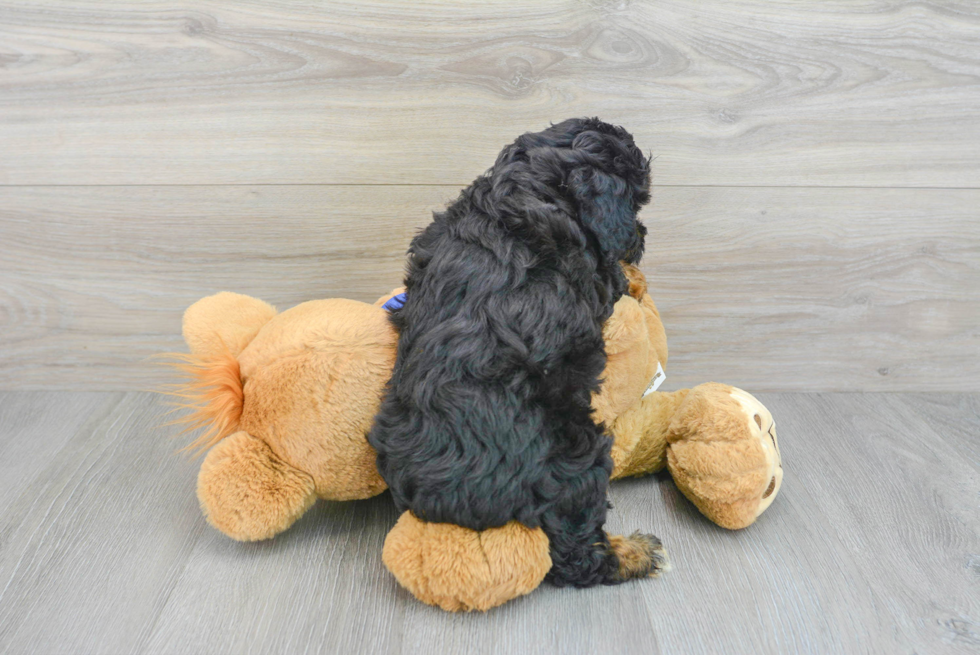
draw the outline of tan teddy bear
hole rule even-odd
[[[183,334],[191,352],[178,364],[191,381],[177,393],[193,411],[186,420],[191,428],[208,428],[190,447],[209,450],[199,473],[197,493],[205,516],[213,526],[237,540],[267,539],[290,527],[318,498],[333,500],[365,499],[386,490],[366,438],[394,363],[397,337],[381,306],[393,293],[373,305],[345,299],[313,300],[280,313],[256,298],[225,292],[199,300],[184,313]],[[745,391],[713,382],[670,393],[647,390],[652,378],[661,377],[667,363],[666,339],[660,318],[638,268],[626,267],[631,293],[620,300],[603,330],[608,358],[602,390],[592,399],[597,421],[604,421],[613,437],[614,478],[645,475],[667,467],[680,490],[713,522],[730,529],[746,527],[769,506],[781,487],[782,471],[773,419],[765,407]],[[425,523],[406,511],[387,536],[382,559],[399,581],[422,601],[451,610],[485,610],[535,589],[551,567],[547,536],[515,522],[479,532],[453,525]],[[622,561],[630,561],[629,542],[613,536],[610,541]]]

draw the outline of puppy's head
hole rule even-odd
[[[562,200],[570,205],[570,213],[597,245],[602,257],[611,262],[637,263],[643,255],[646,227],[636,219],[637,211],[649,201],[649,161],[635,144],[632,136],[623,128],[605,123],[596,118],[568,119],[539,133],[526,133],[502,151],[494,166],[493,172],[515,172],[515,167],[521,170],[520,182],[531,187],[539,199],[552,202]]]

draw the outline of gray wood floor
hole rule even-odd
[[[665,477],[615,483],[610,530],[650,529],[666,541],[674,568],[660,579],[589,590],[543,588],[488,614],[453,615],[422,605],[398,587],[379,561],[383,537],[397,517],[387,495],[359,503],[319,503],[294,529],[267,543],[238,544],[209,528],[202,519],[193,492],[197,463],[174,455],[178,444],[161,428],[167,408],[157,396],[142,392],[0,392],[0,653],[204,653],[236,652],[449,653],[515,652],[770,653],[980,653],[980,394],[759,394],[778,419],[787,475],[780,498],[754,527],[732,534],[705,521]]]

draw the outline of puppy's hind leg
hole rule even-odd
[[[555,585],[585,587],[601,584],[616,584],[635,578],[654,577],[669,567],[665,551],[659,539],[651,535],[636,533],[628,537],[608,535],[602,530],[607,506],[604,483],[589,486],[601,487],[601,493],[597,494],[598,488],[593,488],[591,493],[584,489],[570,490],[561,503],[542,515],[542,527],[549,539],[552,563],[548,578]],[[597,467],[599,471],[591,471],[585,478],[595,478],[608,473]],[[592,502],[583,502],[591,498]]]
[[[656,577],[662,572],[670,569],[665,548],[656,536],[635,532],[630,536],[612,535],[608,537],[611,549],[616,555],[618,562],[616,578],[612,582],[620,582],[639,577]]]

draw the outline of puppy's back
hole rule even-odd
[[[458,203],[467,204],[465,196],[413,240],[406,305],[393,318],[400,329],[398,357],[390,386],[370,438],[379,455],[379,470],[388,483],[397,505],[428,521],[453,523],[480,530],[515,519],[532,527],[562,481],[554,477],[552,456],[558,451],[580,451],[582,462],[562,461],[568,471],[593,467],[596,455],[587,434],[576,434],[575,426],[590,420],[590,399],[602,366],[601,329],[595,318],[597,298],[589,297],[590,281],[578,279],[589,267],[573,249],[565,260],[540,256],[529,242],[516,239],[491,218]]]

